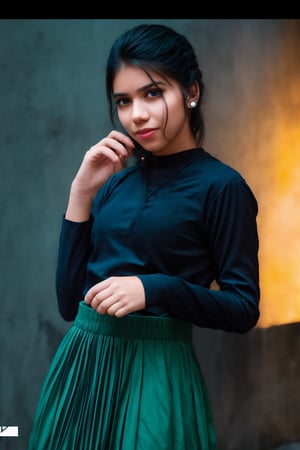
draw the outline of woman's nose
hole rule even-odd
[[[134,103],[133,101],[132,114],[132,119],[135,121],[143,120],[147,120],[149,117],[149,113],[144,103],[144,102],[139,101],[135,101]]]

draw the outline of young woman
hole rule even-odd
[[[85,153],[82,163],[71,185],[69,200],[61,231],[57,271],[57,294],[60,313],[66,321],[75,321],[59,347],[43,386],[34,421],[29,446],[30,450],[212,450],[217,448],[213,420],[205,385],[192,343],[192,325],[243,333],[254,327],[259,317],[258,241],[256,220],[257,202],[250,188],[239,173],[211,155],[202,148],[204,127],[201,109],[204,88],[201,71],[191,44],[183,36],[166,26],[142,24],[124,33],[114,43],[107,61],[106,84],[111,118],[114,124],[115,113],[124,131],[113,130]],[[209,288],[215,280],[220,287],[216,290]]]

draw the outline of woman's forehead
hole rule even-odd
[[[153,69],[144,69],[140,67],[135,66],[126,64],[122,64],[116,73],[114,78],[113,87],[114,93],[119,93],[126,92],[129,90],[141,90],[146,88],[154,83],[163,84],[172,84],[171,79],[159,73]]]

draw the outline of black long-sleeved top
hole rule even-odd
[[[77,223],[63,219],[59,247],[56,280],[57,298],[60,312],[65,320],[74,320],[79,302],[92,285],[111,276],[138,276],[143,283],[146,299],[146,309],[137,314],[170,316],[190,321],[199,326],[243,333],[255,326],[259,317],[259,283],[258,240],[256,218],[258,212],[256,199],[248,185],[239,173],[202,149],[197,148],[165,156],[150,155],[146,159],[113,175],[99,191],[94,200],[90,221]],[[220,290],[209,289],[214,279],[219,284]]]

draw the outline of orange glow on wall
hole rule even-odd
[[[265,163],[265,172],[266,178],[263,182],[264,188],[259,194],[260,214],[258,219],[260,234],[261,315],[258,326],[264,327],[289,323],[300,321],[300,60],[298,52],[300,41],[299,24],[297,29],[289,29],[286,35],[286,39],[281,42],[281,46],[276,65],[272,68],[276,74],[269,95],[272,99],[271,104],[272,125],[270,145],[268,152],[268,163]],[[261,172],[260,177],[264,176]]]
[[[283,116],[279,122],[275,133],[277,137],[277,146],[275,150],[276,156],[273,162],[272,188],[261,202],[267,209],[259,222],[260,230],[260,267],[261,289],[261,315],[259,326],[269,326],[300,321],[300,119],[298,114],[297,122],[286,121]],[[300,102],[300,88],[297,94]]]

